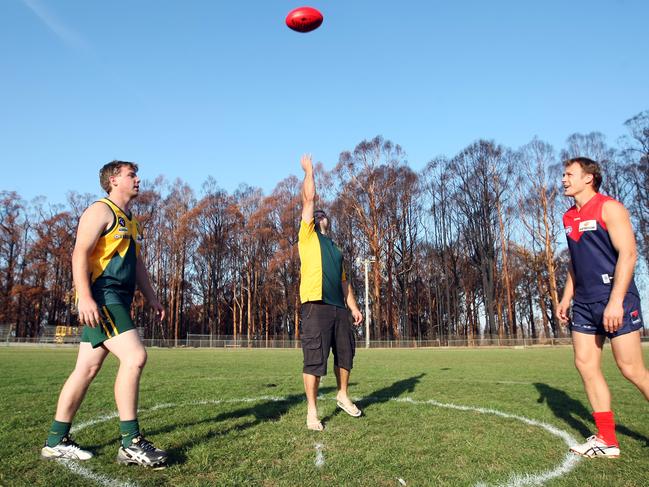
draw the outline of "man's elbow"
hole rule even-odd
[[[77,247],[76,246],[73,250],[71,258],[73,264],[76,262],[81,262],[85,259],[87,259],[90,255],[90,253],[85,251],[84,250]]]
[[[632,248],[630,249],[626,249],[623,251],[618,255],[618,259],[622,259],[627,263],[630,265],[635,266],[635,265],[637,261],[637,252],[636,248]]]
[[[635,248],[631,250],[629,254],[629,260],[633,263],[634,267],[637,261],[638,253],[637,255],[637,251]]]

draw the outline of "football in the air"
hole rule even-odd
[[[303,7],[299,7],[289,12],[286,18],[286,25],[293,30],[298,32],[305,33],[315,30],[323,23],[323,16],[320,11],[312,7],[305,6]]]

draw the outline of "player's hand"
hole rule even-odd
[[[357,309],[357,310],[352,311],[353,323],[357,326],[361,324],[363,320],[363,316],[361,312]]]
[[[556,314],[557,319],[564,325],[569,322],[569,318],[570,300],[563,300],[559,302],[557,309]]]
[[[156,299],[155,299],[150,302],[150,304],[153,309],[155,313],[157,318],[161,321],[164,320],[165,316],[165,310],[161,303]]]
[[[623,302],[616,300],[609,300],[609,301],[604,311],[603,318],[603,325],[605,330],[610,333],[614,333],[622,326],[623,322],[624,311],[623,306]]]
[[[79,321],[80,323],[94,328],[100,324],[100,316],[98,307],[95,301],[91,298],[79,298],[78,305]]]
[[[301,163],[301,166],[305,173],[309,173],[313,171],[312,157],[311,154],[306,154],[302,155],[300,163]]]

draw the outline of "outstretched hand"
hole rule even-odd
[[[313,167],[312,158],[311,154],[305,154],[303,155],[302,155],[300,163],[301,163],[301,166],[305,173],[308,173],[313,171]]]

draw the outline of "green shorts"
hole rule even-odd
[[[99,305],[100,319],[100,324],[95,327],[84,325],[80,342],[90,342],[93,348],[99,347],[103,342],[120,334],[135,328],[128,309],[124,305],[118,304],[108,304],[104,305]]]

